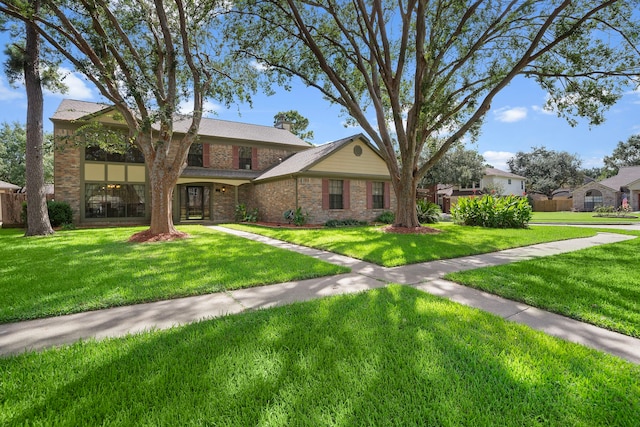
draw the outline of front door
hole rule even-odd
[[[204,219],[204,186],[187,186],[186,220],[195,219],[201,220]]]

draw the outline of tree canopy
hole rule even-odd
[[[603,160],[605,167],[607,176],[612,176],[616,175],[621,167],[632,166],[636,166],[640,165],[640,133],[629,137],[626,142],[620,141],[610,156],[605,156]]]
[[[577,156],[564,151],[560,151],[548,150],[544,147],[533,147],[531,152],[527,153],[520,151],[511,159],[507,161],[511,172],[518,175],[524,176],[528,182],[527,187],[530,192],[537,192],[545,195],[550,199],[552,199],[554,191],[561,188],[566,185],[575,185],[580,184],[582,179],[581,166],[581,161]]]
[[[445,154],[425,175],[422,181],[422,185],[445,184],[461,184],[465,186],[474,182],[480,182],[483,176],[485,168],[485,161],[482,155],[475,150],[466,149],[462,146],[458,146]]]
[[[12,123],[4,122],[0,126],[0,180],[9,182],[19,186],[26,186],[25,172],[26,132],[24,125],[16,122]],[[49,184],[53,183],[53,161],[52,134],[44,133],[44,182]]]
[[[396,225],[414,227],[419,225],[415,212],[415,190],[422,177],[463,137],[476,135],[495,96],[519,75],[534,79],[549,93],[549,102],[560,115],[570,118],[576,115],[588,117],[593,125],[602,122],[604,110],[615,102],[627,86],[638,84],[632,79],[638,75],[638,21],[631,18],[639,1],[523,1],[503,2],[438,0],[429,2],[418,0],[400,1],[381,0],[363,1],[317,0],[312,1],[246,0],[232,3],[236,17],[233,39],[244,53],[260,63],[265,73],[275,73],[285,77],[297,76],[306,84],[319,90],[326,99],[342,106],[353,122],[357,123],[380,149],[389,170],[397,199]],[[426,146],[431,157],[421,158]]]
[[[313,131],[307,129],[309,125],[309,120],[303,116],[296,110],[288,110],[290,111],[278,112],[274,117],[274,125],[283,122],[289,123],[291,127],[291,132],[303,140],[308,142],[314,138],[314,134]]]
[[[229,53],[216,30],[217,22],[226,11],[227,3],[220,0],[185,1],[181,0],[122,0],[115,2],[104,0],[86,0],[70,1],[42,0],[41,14],[31,8],[28,3],[0,0],[0,11],[17,18],[33,22],[40,35],[80,72],[84,74],[119,112],[130,141],[142,151],[147,166],[151,197],[151,225],[147,235],[180,235],[173,225],[171,205],[173,188],[185,166],[189,148],[197,136],[203,115],[204,101],[209,96],[227,104],[235,99],[248,100],[248,95],[255,87],[253,76],[256,70],[237,60]],[[191,103],[191,112],[184,116],[177,115],[177,107],[183,100]],[[174,124],[180,120],[186,131],[178,137],[174,136]]]

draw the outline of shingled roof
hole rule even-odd
[[[251,124],[207,118],[202,118],[199,130],[199,135],[208,137],[244,141],[251,141],[307,148],[311,146],[289,131],[269,126]],[[106,112],[114,107],[106,104],[64,99],[50,120],[55,121],[67,121],[82,120]],[[174,131],[178,133],[186,133],[190,124],[189,117],[181,119],[174,120]]]
[[[21,187],[8,182],[2,181],[0,179],[0,190],[10,190],[12,191],[19,190],[22,188]]]
[[[297,174],[306,171],[325,158],[345,145],[358,139],[368,144],[371,148],[375,149],[363,134],[358,134],[328,143],[300,152],[294,154],[285,159],[280,163],[271,168],[254,180],[256,182],[268,179]]]
[[[616,191],[620,191],[622,187],[625,187],[634,182],[640,180],[640,166],[632,166],[630,167],[624,167],[620,168],[617,175],[606,179],[599,182],[599,183],[615,190]]]
[[[494,168],[486,168],[484,172],[484,175],[489,176],[495,176],[509,178],[526,180],[526,178],[522,176],[514,174],[513,173]]]

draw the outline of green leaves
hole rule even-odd
[[[491,228],[526,228],[532,216],[532,208],[525,197],[514,196],[494,197],[490,195],[485,195],[480,198],[459,198],[457,204],[452,207],[452,216],[455,222],[462,225],[488,227]]]

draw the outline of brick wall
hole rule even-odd
[[[577,211],[585,211],[585,199],[586,193],[590,190],[596,190],[601,192],[603,199],[603,206],[611,206],[616,207],[620,206],[621,202],[620,198],[617,192],[607,189],[603,186],[596,183],[590,183],[573,191],[573,209]]]
[[[226,170],[233,169],[233,145],[227,145],[211,144],[209,154],[210,167],[216,169],[221,169]],[[265,170],[279,163],[280,159],[284,159],[293,153],[294,151],[279,149],[274,149],[258,147],[257,153],[258,165],[257,170]]]
[[[80,223],[80,198],[81,194],[80,181],[80,149],[71,145],[60,141],[56,143],[56,149],[54,152],[54,192],[56,201],[62,201],[70,203],[73,213],[73,223]],[[56,129],[56,136],[62,136],[67,134],[64,129]]]
[[[235,187],[221,184],[215,184],[212,195],[213,199],[213,214],[212,219],[216,222],[234,222],[236,200],[235,191]],[[221,192],[223,187],[225,188],[225,192]]]
[[[262,220],[270,222],[285,222],[282,216],[285,210],[300,207],[309,214],[308,223],[313,224],[322,224],[331,219],[353,219],[371,221],[387,209],[367,209],[366,196],[366,181],[360,180],[350,180],[350,209],[336,210],[322,210],[322,178],[297,178],[297,206],[295,205],[296,197],[296,179],[288,179],[254,185],[254,200],[258,207]],[[390,202],[390,210],[395,210],[396,202],[395,195],[391,187]]]

